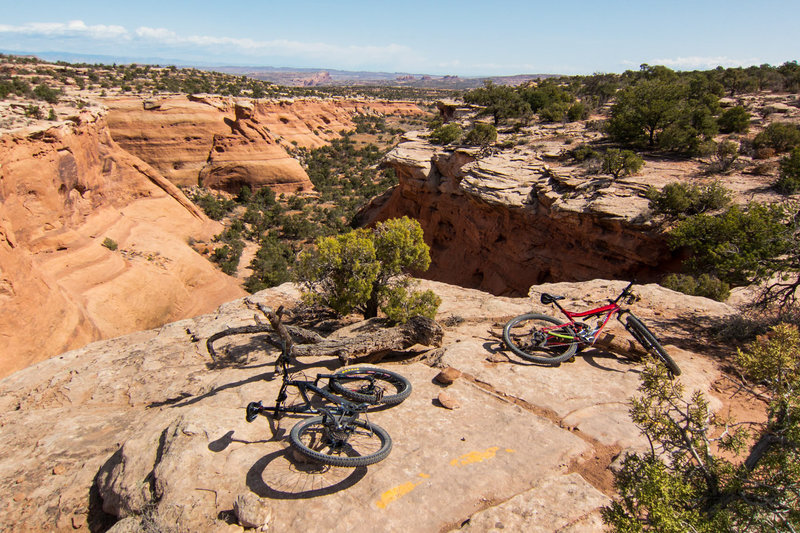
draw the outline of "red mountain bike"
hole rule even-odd
[[[503,330],[503,340],[511,351],[523,358],[541,364],[556,365],[573,357],[576,352],[594,344],[599,334],[614,316],[619,320],[630,334],[651,354],[666,365],[673,376],[678,376],[681,372],[678,366],[664,349],[656,337],[638,317],[628,310],[621,307],[618,302],[631,304],[638,298],[631,292],[634,282],[630,282],[615,300],[610,300],[608,305],[577,313],[566,310],[557,302],[565,297],[542,293],[541,302],[546,305],[554,304],[568,320],[567,322],[541,314],[529,313],[515,317],[506,324]],[[587,319],[597,318],[596,327],[576,319]],[[622,319],[623,315],[627,315],[626,320]]]

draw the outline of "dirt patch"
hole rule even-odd
[[[568,473],[577,473],[598,490],[604,494],[613,498],[616,494],[614,486],[614,475],[609,466],[622,451],[619,446],[603,444],[583,434],[575,429],[573,433],[592,445],[593,449],[590,453],[574,459],[570,463],[568,467]]]

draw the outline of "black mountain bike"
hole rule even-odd
[[[328,465],[346,467],[359,467],[376,463],[386,458],[391,450],[393,440],[385,430],[367,419],[366,414],[370,407],[378,405],[396,405],[408,397],[412,389],[410,382],[404,377],[392,371],[370,366],[352,366],[341,369],[332,374],[318,374],[313,381],[291,379],[287,365],[292,358],[293,342],[285,327],[280,324],[280,308],[276,315],[269,318],[283,339],[281,354],[276,361],[276,374],[279,370],[283,380],[274,407],[264,407],[261,402],[250,402],[246,409],[246,420],[251,423],[261,414],[272,413],[273,419],[280,419],[285,413],[309,413],[319,415],[299,421],[292,429],[289,436],[292,446],[306,457]],[[286,405],[289,387],[298,390],[302,402],[294,405]],[[323,402],[312,402],[309,392],[321,398]],[[327,388],[319,385],[322,380],[328,380]],[[219,339],[221,334],[216,334],[213,339]],[[232,334],[243,332],[231,330]]]

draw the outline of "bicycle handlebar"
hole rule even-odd
[[[630,290],[633,285],[634,285],[635,281],[631,281],[623,290],[617,297],[617,298],[613,300],[608,300],[612,304],[617,304],[621,299],[629,294],[630,294]]]

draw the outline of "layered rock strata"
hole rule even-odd
[[[417,114],[423,112],[413,103],[358,100],[245,100],[206,95],[155,98],[145,101],[134,97],[108,100],[109,111],[108,122],[113,138],[125,149],[149,163],[176,185],[202,185],[235,193],[245,184],[254,189],[267,186],[279,193],[307,192],[314,189],[304,169],[287,151],[297,147],[316,148],[326,144],[343,130],[353,130],[353,114]]]
[[[545,282],[586,280],[598,277],[652,280],[675,268],[675,260],[668,249],[664,237],[648,222],[648,202],[642,195],[647,186],[632,181],[574,177],[549,167],[536,153],[521,148],[488,155],[477,149],[446,150],[432,145],[411,132],[400,145],[386,156],[383,164],[396,170],[400,184],[384,196],[376,199],[359,214],[359,223],[365,224],[405,215],[419,220],[431,249],[432,265],[424,277],[499,294],[523,295],[531,285]]]
[[[179,190],[152,167],[121,149],[111,138],[102,114],[85,112],[60,125],[34,131],[21,130],[0,136],[0,369],[0,376],[97,339],[112,337],[210,311],[224,301],[244,294],[234,280],[223,274],[187,245],[189,239],[206,240],[222,229],[207,218]]]

